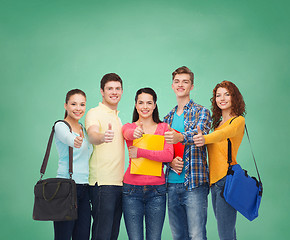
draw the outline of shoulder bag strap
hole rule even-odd
[[[228,159],[227,164],[228,162],[230,168],[232,160],[232,155],[231,142],[229,138],[227,138],[228,144]],[[230,122],[229,124],[231,124],[234,119],[238,117],[234,117]]]
[[[246,125],[245,123],[245,129],[250,146],[251,150],[251,151],[255,165],[255,166],[259,180],[260,183],[261,181],[261,180],[257,165],[254,155],[248,132]],[[228,161],[229,167],[231,166],[232,158],[231,142],[229,138],[227,138],[228,144]],[[231,125],[231,122],[236,118],[233,118],[230,123]]]
[[[247,136],[250,146],[252,155],[255,165],[255,166],[260,183],[261,181],[260,176],[257,165],[254,155],[252,148],[252,147],[249,136],[246,124],[245,127],[245,128]]]
[[[71,125],[70,127],[69,123],[63,120],[59,120],[55,122],[52,128],[50,136],[48,142],[45,155],[43,161],[40,171],[41,176],[41,180],[42,178],[45,173],[49,157],[51,149],[53,138],[55,130],[55,124],[59,122],[63,122],[69,127],[70,131],[71,132],[72,132]],[[72,178],[73,168],[73,148],[71,147],[69,147],[69,172],[70,178]]]

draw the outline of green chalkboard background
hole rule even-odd
[[[123,123],[131,121],[135,93],[138,88],[148,86],[154,88],[158,94],[158,103],[161,116],[165,115],[176,103],[175,95],[171,89],[171,72],[179,66],[185,65],[192,69],[195,74],[195,86],[191,97],[197,102],[209,108],[212,90],[217,83],[225,79],[235,82],[244,96],[247,106],[247,123],[264,186],[264,193],[258,218],[251,223],[239,214],[237,224],[238,239],[247,240],[257,240],[290,239],[289,221],[289,205],[290,199],[289,178],[290,162],[288,145],[290,108],[288,103],[290,86],[289,53],[289,38],[290,4],[286,1],[229,1],[199,0],[135,1],[89,0],[83,1],[25,0],[0,0],[0,62],[1,98],[0,153],[1,160],[0,171],[1,188],[0,193],[0,239],[44,240],[53,239],[53,228],[51,222],[32,221],[33,194],[33,186],[39,178],[39,170],[51,127],[54,121],[63,117],[64,112],[63,105],[66,92],[73,88],[80,88],[87,93],[87,109],[96,106],[101,99],[99,91],[99,82],[104,73],[115,72],[121,76],[124,82],[124,93],[119,106],[120,114]],[[245,137],[238,155],[238,160],[252,175],[256,175],[248,144]],[[216,225],[211,204],[209,201],[207,232],[210,240],[218,239]],[[57,154],[54,146],[46,177],[54,177],[57,169]],[[171,236],[167,217],[162,234],[162,240],[170,240]],[[123,221],[119,239],[127,239]]]

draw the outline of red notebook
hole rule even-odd
[[[173,144],[174,152],[174,158],[177,157],[177,156],[182,158],[183,159],[184,150],[184,146],[181,142],[177,142],[179,143]],[[180,132],[174,129],[176,132],[180,133]],[[177,174],[180,175],[180,174],[181,173]]]
[[[174,150],[174,158],[178,156],[182,158],[183,158],[184,150],[184,146],[181,142],[177,142],[179,143],[173,144]],[[175,130],[176,132],[180,133],[179,131]]]

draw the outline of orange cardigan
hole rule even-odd
[[[222,125],[214,130],[214,132],[204,136],[205,140],[205,144],[207,144],[208,153],[209,159],[209,165],[210,185],[214,184],[225,176],[226,176],[228,167],[227,159],[228,159],[227,152],[228,154],[228,145],[227,138],[231,139],[232,147],[232,161],[231,165],[237,164],[236,158],[238,150],[242,140],[244,133],[245,121],[244,117],[240,116],[233,120],[231,124],[229,124],[233,117],[227,121]]]

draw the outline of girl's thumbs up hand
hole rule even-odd
[[[135,139],[140,138],[143,136],[144,132],[143,128],[143,124],[144,123],[140,122],[139,126],[136,127],[134,131],[133,136]]]
[[[83,134],[82,129],[80,129],[80,133],[78,134],[81,136],[77,136],[74,140],[74,147],[76,148],[80,148],[82,144],[83,140]]]
[[[201,146],[205,145],[205,140],[201,130],[199,126],[197,126],[197,132],[198,134],[193,137],[194,143],[197,147],[201,147]]]

